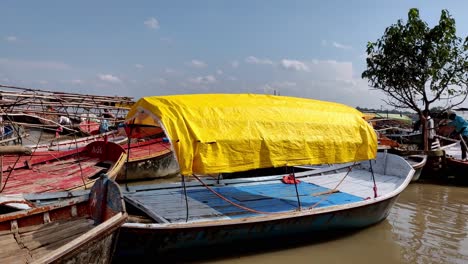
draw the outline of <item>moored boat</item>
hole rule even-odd
[[[0,215],[0,243],[2,247],[0,258],[0,263],[111,263],[120,226],[124,223],[127,216],[119,186],[104,175],[96,181],[88,194],[78,197],[31,208],[27,210],[22,210]]]
[[[409,163],[397,155],[386,153],[377,153],[377,138],[373,128],[362,118],[363,114],[353,108],[339,104],[301,98],[261,95],[190,95],[151,97],[143,98],[134,104],[128,115],[136,123],[159,125],[164,128],[171,143],[182,174],[180,183],[153,184],[127,186],[124,197],[131,214],[128,221],[122,227],[118,248],[119,255],[134,252],[158,252],[191,248],[212,248],[226,244],[237,244],[248,241],[309,234],[321,231],[360,228],[374,224],[386,218],[392,205],[411,180],[415,171]],[[215,175],[225,173],[237,173],[262,168],[289,168],[307,164],[334,164],[331,169],[324,168],[300,172],[289,171],[284,174],[268,176],[225,179],[202,175]]]
[[[161,178],[170,176],[174,176],[179,173],[179,169],[169,142],[162,137],[158,137],[156,138],[151,138],[141,141],[139,140],[130,144],[123,144],[122,146],[126,151],[128,156],[125,165],[118,174],[116,180],[120,182],[146,180]]]
[[[94,182],[101,173],[106,173],[110,178],[114,179],[125,163],[126,155],[125,151],[121,146],[111,142],[99,141],[95,141],[83,147],[67,151],[57,151],[37,152],[25,155],[6,155],[0,156],[2,167],[0,170],[0,184],[1,182],[0,194],[12,194],[35,193],[63,191],[77,189],[83,189],[90,188]]]
[[[418,181],[425,166],[428,158],[428,154],[415,154],[413,155],[403,156],[406,161],[412,166],[415,171],[412,179],[411,182],[415,182]]]

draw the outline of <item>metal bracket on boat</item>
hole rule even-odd
[[[74,217],[78,215],[77,210],[76,204],[75,206],[74,204],[71,208],[71,215]]]
[[[17,220],[13,220],[10,222],[11,226],[11,231],[15,233],[18,231],[18,225]]]
[[[49,212],[45,212],[43,215],[44,224],[45,223],[49,223],[51,222]]]

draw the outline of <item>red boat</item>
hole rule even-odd
[[[100,124],[96,122],[87,120],[84,121],[83,121],[79,124],[79,128],[82,133],[86,135],[95,135],[99,133],[99,128]]]
[[[56,151],[38,152],[27,155],[20,156],[16,155],[6,155],[2,157],[2,167],[0,177],[1,179],[0,194],[9,194],[38,193],[70,190],[77,189],[86,189],[92,186],[94,182],[101,174],[106,173],[110,179],[114,179],[119,171],[125,163],[126,157],[125,151],[121,146],[111,142],[101,141],[95,141],[83,147],[67,151]]]

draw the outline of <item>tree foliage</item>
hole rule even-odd
[[[422,109],[429,109],[431,104],[439,100],[445,100],[445,108],[451,108],[462,103],[467,98],[468,72],[468,36],[464,39],[457,37],[455,22],[447,10],[442,10],[439,23],[432,28],[420,18],[418,9],[414,8],[409,10],[406,24],[400,19],[397,23],[386,28],[383,36],[375,42],[369,42],[367,46],[367,69],[362,73],[362,77],[368,79],[369,84],[374,88],[381,90],[387,95],[386,104],[399,108],[408,108],[414,110],[421,116]]]

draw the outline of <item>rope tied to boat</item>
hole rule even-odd
[[[196,179],[206,188],[211,192],[223,200],[237,207],[247,211],[259,214],[276,214],[276,212],[273,213],[271,212],[260,211],[246,207],[231,201],[217,192],[205,183],[197,176],[195,174],[191,175]]]
[[[323,196],[322,197],[321,199],[311,206],[306,209],[312,209],[314,208],[329,197],[330,195],[334,193],[333,190],[337,190],[337,189],[342,183],[346,177],[347,177],[354,167],[355,166],[357,165],[356,161],[352,166],[349,167],[345,175],[333,189],[331,189],[331,191]]]

